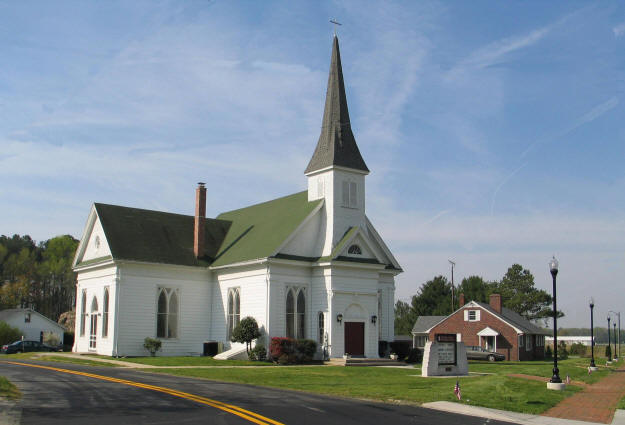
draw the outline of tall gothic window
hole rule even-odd
[[[179,307],[178,290],[171,288],[159,288],[158,292],[157,315],[157,338],[178,338],[178,323]]]
[[[300,339],[305,337],[305,306],[306,302],[304,289],[295,289],[293,288],[288,290],[286,300],[286,333],[287,337]]]
[[[83,336],[85,335],[85,326],[87,314],[86,309],[86,291],[83,290],[82,294],[81,307],[80,328],[80,335]]]
[[[233,331],[235,327],[239,324],[240,320],[240,288],[230,288],[228,295],[228,313],[227,336],[229,341]]]
[[[108,335],[109,310],[109,292],[108,288],[105,288],[104,291],[103,304],[102,327],[102,337],[107,337]]]
[[[318,316],[318,341],[319,345],[323,345],[325,341],[325,326],[324,313],[319,311]]]

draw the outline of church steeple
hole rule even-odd
[[[349,116],[342,71],[338,39],[335,34],[333,41],[333,45],[331,61],[321,133],[314,153],[305,171],[307,174],[333,166],[345,167],[367,173],[369,171],[361,155],[352,132]]]

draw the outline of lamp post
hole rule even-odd
[[[547,385],[548,389],[564,389],[564,385],[559,375],[559,370],[557,364],[557,350],[558,346],[557,339],[557,304],[556,281],[556,276],[558,272],[558,262],[554,256],[550,262],[549,265],[553,283],[553,311],[554,333],[554,360],[553,375]]]
[[[620,312],[610,311],[610,313],[612,313],[617,316],[618,320],[618,331],[617,335],[618,353],[618,355],[613,356],[616,358],[620,358],[620,351],[621,347],[620,338],[621,329],[620,320]]]
[[[608,314],[608,346],[609,348],[611,343],[612,344],[610,341],[610,314]],[[608,363],[612,363],[612,354],[610,354],[610,356],[607,361]]]
[[[592,368],[596,369],[596,367],[594,359],[594,344],[595,346],[594,339],[593,317],[594,302],[593,298],[591,298],[589,303],[591,315],[591,357],[590,368]]]
[[[617,361],[618,360],[616,351],[616,322],[617,321],[613,322],[614,336],[614,350],[612,354],[613,360],[613,361]]]

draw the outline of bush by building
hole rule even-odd
[[[265,361],[267,356],[267,352],[266,348],[262,345],[257,344],[252,350],[250,350],[249,356],[249,360],[256,361]]]
[[[316,351],[317,345],[315,341],[307,339],[300,339],[296,340],[290,338],[274,337],[271,339],[270,352],[271,360],[276,363],[283,365],[290,364],[296,364],[311,361]]]
[[[17,341],[21,339],[21,332],[18,328],[10,326],[10,325],[3,321],[0,321],[0,345],[5,345]]]

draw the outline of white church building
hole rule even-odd
[[[269,348],[270,337],[311,338],[332,357],[349,355],[378,358],[378,341],[392,341],[394,337],[394,278],[402,269],[366,215],[365,179],[369,171],[358,149],[350,124],[342,72],[338,39],[334,36],[322,129],[315,151],[305,171],[308,187],[305,191],[221,214],[215,218],[205,218],[206,188],[201,182],[196,190],[195,216],[95,203],[92,207],[73,264],[77,277],[75,351],[114,356],[137,356],[149,354],[142,346],[146,336],[162,340],[162,355],[200,355],[205,341],[219,341],[232,357],[243,348],[229,341],[230,333],[242,317],[253,316],[264,334],[258,341]]]

